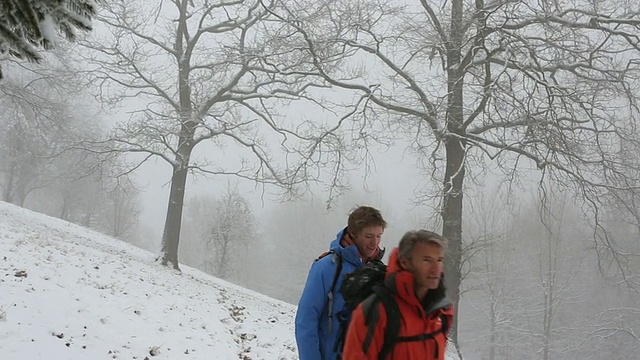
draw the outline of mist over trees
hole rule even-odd
[[[626,1],[401,1],[364,0],[280,1],[239,0],[234,2],[174,0],[159,2],[134,1],[105,3],[94,20],[95,29],[57,61],[54,55],[41,65],[18,62],[11,57],[2,63],[5,79],[0,82],[0,193],[2,200],[77,223],[149,248],[149,233],[162,233],[156,240],[161,262],[178,270],[181,263],[291,303],[297,303],[309,267],[345,225],[349,211],[358,205],[378,206],[389,223],[381,246],[392,249],[406,230],[425,227],[443,234],[451,242],[446,260],[447,285],[457,313],[452,339],[463,359],[573,359],[634,358],[640,349],[640,197],[640,144],[638,134],[638,91],[640,83],[640,7]],[[156,159],[165,164],[166,198],[164,224],[140,224],[145,209],[135,176]],[[375,168],[384,156],[389,164],[409,159],[420,179],[398,178],[368,191],[367,177],[395,169]],[[414,185],[407,198],[396,195]]]
[[[107,161],[78,147],[79,143],[88,139],[97,139],[103,127],[97,114],[97,109],[85,105],[91,103],[91,98],[64,63],[69,55],[63,48],[46,60],[48,64],[31,66],[16,62],[7,63],[4,68],[11,72],[11,77],[0,82],[0,102],[2,106],[0,118],[0,192],[2,200],[91,228],[121,239],[125,239],[135,234],[140,206],[136,201],[138,189],[121,171],[122,159],[114,158]],[[77,101],[85,98],[85,103]]]
[[[615,262],[600,259],[585,240],[592,238],[591,229],[576,199],[564,193],[552,191],[509,197],[506,193],[509,189],[495,187],[467,202],[467,207],[490,209],[467,217],[473,221],[465,223],[471,235],[465,237],[464,248],[474,254],[465,264],[462,292],[460,343],[467,358],[506,359],[516,357],[526,359],[569,359],[573,358],[600,359],[614,353],[621,357],[629,356],[638,345],[634,335],[640,325],[638,317],[633,315],[637,310],[635,290],[610,277],[603,277],[599,267],[616,267]],[[622,344],[623,350],[615,348],[617,343]],[[604,316],[612,316],[611,320],[604,320]],[[624,236],[635,236],[630,232]]]
[[[604,198],[610,194],[621,200],[623,194],[636,191],[633,174],[619,162],[617,151],[623,141],[636,142],[638,60],[638,8],[625,2],[573,2],[477,1],[473,3],[458,0],[435,2],[422,0],[413,2],[358,1],[295,2],[272,11],[289,25],[289,33],[297,47],[304,49],[316,66],[316,73],[332,85],[359,93],[366,102],[356,117],[360,119],[375,118],[392,133],[403,132],[413,140],[413,147],[420,153],[425,177],[425,200],[436,206],[442,218],[442,234],[451,241],[449,255],[446,261],[447,282],[454,304],[458,304],[462,280],[464,195],[467,190],[464,181],[489,168],[502,174],[505,181],[516,181],[522,173],[530,174],[535,169],[541,179],[547,179],[582,198],[585,214],[591,218],[594,230],[604,230],[601,209],[609,203]],[[621,256],[618,248],[600,234],[591,238],[599,251]],[[454,324],[452,336],[455,343],[457,328]]]
[[[228,184],[225,191],[219,197],[198,195],[188,200],[185,206],[185,217],[182,237],[187,245],[181,248],[186,262],[220,278],[236,282],[246,283],[246,278],[250,273],[246,267],[251,262],[256,262],[251,255],[251,249],[256,248],[258,244],[257,225],[252,209],[248,201],[239,192],[237,187]]]
[[[383,235],[380,246],[389,250],[395,246],[406,229],[420,225],[397,216],[389,210],[388,201],[383,195],[384,191],[375,193],[353,190],[341,197],[330,209],[322,198],[307,196],[300,201],[284,203],[277,206],[264,217],[262,236],[267,242],[266,259],[269,259],[265,266],[274,270],[267,273],[266,284],[279,284],[274,296],[293,303],[297,303],[305,283],[308,270],[317,257],[330,249],[330,244],[336,237],[337,233],[346,227],[349,213],[359,205],[369,205],[381,209],[383,217],[390,225]]]

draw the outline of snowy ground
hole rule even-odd
[[[228,283],[184,266],[181,274],[156,264],[153,254],[81,227],[0,202],[0,360],[150,359],[297,359],[293,327],[295,307]]]

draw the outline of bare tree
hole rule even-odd
[[[130,231],[137,219],[134,209],[135,201],[133,184],[126,178],[114,179],[120,160],[114,157],[115,163],[105,162],[94,154],[77,148],[76,143],[96,138],[101,132],[101,118],[97,116],[86,93],[73,76],[73,63],[67,47],[61,46],[49,55],[47,65],[25,64],[10,61],[6,67],[13,75],[0,83],[0,101],[2,108],[0,135],[0,187],[2,191],[2,198],[6,201],[102,231],[114,236],[121,236]],[[128,194],[124,197],[118,192],[127,187]]]
[[[640,244],[636,240],[640,235],[640,191],[629,191],[621,193],[611,193],[606,196],[608,206],[605,213],[605,219],[606,227],[599,231],[599,235],[620,249],[618,253],[611,254],[605,257],[601,257],[601,268],[609,280],[615,283],[625,283],[634,289],[640,287]],[[640,146],[634,141],[635,137],[623,140],[618,150],[618,156],[620,163],[627,168],[631,169],[631,176],[626,179],[619,179],[618,186],[637,188],[640,184],[640,156]],[[633,134],[637,137],[639,133],[637,131]],[[625,256],[616,256],[621,253]]]
[[[232,176],[281,187],[288,190],[314,176],[307,168],[316,165],[341,172],[343,159],[333,158],[341,143],[340,136],[330,134],[335,126],[325,123],[315,125],[298,119],[286,120],[280,112],[301,98],[306,112],[321,106],[309,96],[316,86],[304,76],[292,72],[311,67],[305,58],[280,35],[282,25],[272,21],[272,16],[258,0],[217,1],[199,0],[174,0],[155,3],[144,1],[117,2],[107,5],[99,17],[106,28],[103,37],[98,36],[85,44],[92,49],[90,62],[97,66],[89,72],[102,86],[102,94],[108,100],[109,89],[118,89],[111,99],[122,100],[128,97],[144,104],[140,110],[133,112],[130,120],[120,124],[111,138],[100,148],[90,144],[94,150],[106,153],[111,151],[137,153],[141,156],[131,167],[131,172],[150,158],[157,157],[169,163],[172,170],[170,191],[162,242],[162,263],[179,269],[178,250],[185,190],[189,173]],[[200,152],[196,152],[197,147],[205,143],[210,146]]]
[[[472,294],[466,298],[470,307],[457,314],[466,319],[462,335],[471,344],[477,339],[488,348],[488,360],[507,358],[513,351],[511,344],[515,339],[509,337],[525,302],[517,294],[518,287],[512,284],[511,278],[521,279],[528,270],[515,260],[518,249],[516,239],[519,235],[514,224],[519,223],[516,203],[510,201],[505,189],[478,188],[475,196],[467,197],[465,205],[470,209],[470,215],[464,218],[465,231],[463,250],[462,283],[461,294]],[[522,342],[526,337],[522,337],[515,342]]]
[[[36,109],[40,109],[42,105],[40,101],[34,101],[39,97],[25,85],[28,81],[15,80],[3,83],[0,89],[2,93],[0,100],[2,104],[2,113],[1,117],[2,125],[0,136],[1,141],[0,148],[2,155],[0,162],[0,169],[2,173],[2,180],[0,184],[2,188],[2,200],[22,206],[26,197],[32,190],[41,186],[38,170],[47,152],[47,144],[43,142],[40,132],[35,132],[38,121]]]
[[[619,358],[632,357],[634,343],[632,335],[640,329],[635,317],[616,314],[632,314],[637,311],[638,294],[628,288],[624,282],[598,276],[597,257],[583,241],[589,237],[589,220],[583,217],[577,204],[572,203],[570,195],[549,190],[534,197],[515,195],[528,190],[505,187],[502,192],[480,188],[465,199],[465,206],[471,213],[465,219],[465,234],[462,297],[460,341],[466,355],[492,359],[588,358],[595,359],[613,355]],[[616,238],[624,238],[623,234],[615,231]]]
[[[209,234],[209,229],[212,225],[213,213],[217,198],[211,194],[201,194],[189,196],[185,202],[183,225],[181,228],[181,245],[179,251],[179,257],[184,264],[197,268],[203,271],[211,271],[205,268],[205,258],[209,255],[206,248],[206,240]]]
[[[603,311],[599,311],[593,315],[593,321],[578,347],[582,352],[583,358],[588,359],[600,359],[605,357],[622,358],[630,358],[635,357],[640,349],[640,337],[638,333],[640,326],[638,320],[640,317],[640,310],[636,307],[611,307]]]
[[[111,181],[106,191],[106,198],[108,207],[105,210],[105,217],[108,222],[107,227],[107,233],[115,238],[126,239],[133,235],[134,230],[138,224],[140,212],[140,207],[138,195],[139,191],[131,180],[127,178],[119,178],[115,181]]]
[[[256,240],[256,226],[253,212],[248,202],[238,191],[237,185],[233,186],[228,183],[226,191],[216,203],[206,239],[206,246],[207,252],[205,265],[215,274],[224,279],[239,278],[245,262],[251,259],[247,257],[248,249]]]
[[[508,276],[508,285],[518,301],[519,306],[510,308],[511,325],[506,333],[506,347],[510,349],[512,354],[529,354],[530,358],[552,359],[575,354],[575,347],[583,335],[581,324],[586,312],[591,313],[595,307],[578,311],[573,311],[577,306],[586,300],[590,276],[584,276],[588,251],[582,240],[589,237],[589,228],[584,227],[579,208],[572,203],[567,193],[548,192],[542,192],[528,201],[524,201],[525,207],[516,221],[518,225],[513,244],[518,250],[511,259],[519,271]]]
[[[369,118],[387,115],[390,126],[403,126],[413,138],[415,147],[424,154],[425,175],[443,184],[437,190],[444,234],[452,242],[446,264],[448,284],[454,303],[458,305],[461,276],[463,196],[466,172],[482,169],[490,159],[508,180],[519,176],[521,171],[537,170],[541,176],[574,191],[582,198],[596,228],[602,226],[599,210],[605,193],[634,190],[634,186],[619,187],[613,179],[629,179],[628,174],[615,156],[615,149],[630,132],[615,120],[624,117],[635,123],[638,115],[635,89],[638,81],[638,13],[624,1],[588,2],[466,1],[458,0],[434,2],[424,0],[401,4],[382,1],[328,1],[299,2],[277,12],[280,19],[288,23],[292,32],[299,33],[294,46],[305,50],[314,61],[317,73],[334,86],[357,91],[367,99]],[[601,249],[617,252],[606,239],[594,236]],[[452,339],[457,340],[457,326],[453,326]],[[337,62],[342,63],[341,72],[334,72]]]
[[[399,240],[407,229],[417,225],[408,220],[403,216],[394,217],[383,192],[373,193],[353,189],[344,193],[328,209],[326,199],[308,194],[301,199],[280,204],[269,210],[264,220],[264,229],[261,235],[263,239],[266,256],[262,257],[264,261],[262,268],[274,269],[259,275],[263,277],[263,291],[277,298],[293,303],[298,303],[310,266],[319,255],[329,250],[331,242],[336,238],[337,233],[346,227],[349,213],[359,206],[366,205],[378,208],[389,225],[383,236],[380,246],[387,249],[387,257],[393,247],[398,245]]]
[[[68,75],[67,69],[60,66],[66,55],[63,49],[58,49],[57,53],[50,55],[50,62],[46,68],[37,65],[8,62],[5,67],[14,75],[9,79],[3,80],[0,84],[0,102],[2,106],[0,122],[4,126],[0,127],[0,153],[0,165],[2,196],[4,200],[23,206],[28,195],[35,190],[51,185],[66,169],[55,169],[54,159],[62,150],[69,143],[85,129],[78,115],[85,107],[72,104],[72,98],[78,99],[81,92]]]
[[[227,184],[225,191],[219,197],[198,195],[191,198],[185,205],[185,217],[182,237],[185,245],[181,247],[181,253],[186,264],[196,266],[207,272],[223,279],[230,280],[244,284],[247,276],[258,276],[250,270],[252,266],[247,266],[247,262],[257,262],[249,256],[250,249],[256,246],[258,241],[256,220],[250,205],[246,198],[241,195],[237,185]]]
[[[331,210],[327,209],[323,200],[309,194],[299,201],[279,204],[269,211],[265,219],[263,237],[267,241],[265,245],[267,256],[263,259],[270,259],[264,265],[274,270],[260,274],[264,279],[264,283],[269,285],[269,289],[264,289],[265,293],[292,303],[297,303],[304,285],[309,268],[315,259],[324,252],[329,250],[329,243],[346,224],[348,211],[342,207],[336,207]]]
[[[581,267],[580,260],[573,262],[569,262],[570,247],[574,237],[579,238],[578,233],[571,230],[571,224],[575,224],[575,220],[569,216],[567,195],[559,196],[552,194],[555,199],[547,201],[546,194],[540,200],[540,213],[538,217],[541,221],[537,231],[531,231],[526,238],[538,244],[538,252],[537,256],[538,264],[537,274],[538,296],[534,295],[534,299],[540,299],[537,304],[541,311],[536,317],[541,320],[539,335],[539,352],[544,360],[556,357],[563,352],[561,344],[564,335],[560,333],[557,319],[563,303],[570,301],[572,289],[577,285],[573,280]]]
[[[62,218],[102,232],[115,238],[126,240],[132,235],[138,224],[140,209],[137,189],[135,183],[128,177],[120,176],[119,163],[108,163],[95,156],[87,156],[84,161],[80,161],[82,153],[66,152],[67,157],[74,162],[65,167],[68,175],[58,179],[54,184],[58,196],[61,200],[61,212],[67,216]]]
[[[28,194],[35,189],[44,186],[41,175],[45,163],[46,149],[43,144],[33,140],[32,133],[28,133],[26,124],[17,116],[10,115],[6,108],[3,115],[5,128],[1,136],[3,161],[0,168],[3,178],[1,182],[2,190],[2,200],[22,206]]]

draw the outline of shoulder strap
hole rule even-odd
[[[329,251],[320,255],[316,260],[317,261],[326,256],[332,254],[332,262],[336,262],[336,271],[333,277],[330,289],[327,295],[328,301],[327,305],[328,319],[328,323],[329,335],[332,329],[333,307],[334,293],[337,281],[342,270],[342,260],[341,256],[337,253],[333,251]]]
[[[442,331],[445,337],[445,343],[448,339],[448,335],[449,325],[448,316],[443,313],[441,313],[440,316],[442,327]]]
[[[374,291],[380,299],[386,312],[387,324],[384,334],[384,339],[382,348],[379,354],[378,359],[384,360],[392,351],[397,339],[400,328],[401,314],[397,303],[390,289],[385,286],[381,285],[374,288]]]
[[[336,253],[333,253],[333,257],[332,261],[337,262],[337,266],[336,271],[333,277],[332,283],[330,289],[330,293],[332,297],[334,292],[337,281],[342,270],[342,259],[340,255]]]
[[[363,312],[365,315],[365,325],[368,329],[363,346],[363,352],[365,355],[371,344],[377,323],[379,320],[379,312],[378,303],[381,302],[384,308],[387,320],[387,324],[384,333],[383,345],[381,350],[378,355],[378,359],[385,359],[387,355],[391,352],[395,343],[400,326],[400,312],[392,292],[388,288],[383,285],[377,285],[373,287],[373,293],[363,304]]]

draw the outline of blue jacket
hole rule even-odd
[[[351,272],[363,264],[355,244],[344,248],[339,244],[346,228],[337,234],[336,239],[331,242],[330,249],[336,254],[323,257],[313,263],[309,272],[298,306],[295,321],[295,334],[300,360],[335,360],[337,355],[334,349],[340,333],[340,325],[337,315],[345,306],[343,298],[339,291],[345,274]],[[334,256],[340,256],[342,260],[342,268],[334,289],[331,320],[328,313],[328,295],[337,269],[338,261]]]

